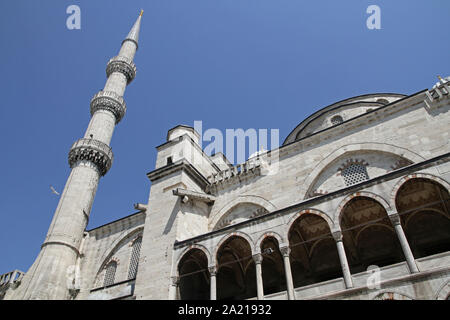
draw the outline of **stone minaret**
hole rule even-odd
[[[92,99],[90,104],[91,120],[83,138],[79,139],[72,145],[68,157],[68,161],[72,170],[66,184],[39,255],[24,277],[20,286],[16,289],[11,298],[16,299],[69,299],[76,294],[75,267],[80,256],[84,232],[87,225],[100,177],[107,173],[113,163],[113,154],[109,145],[112,137],[115,126],[125,116],[126,108],[123,96],[126,87],[134,78],[136,74],[136,68],[133,59],[138,48],[138,41],[142,12],[122,44],[119,54],[108,62],[106,72],[108,78],[103,90],[97,93]]]

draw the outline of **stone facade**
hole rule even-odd
[[[61,216],[56,215],[52,224],[67,225],[66,234],[76,249],[64,250],[63,262],[58,266],[55,249],[45,267],[60,270],[49,275],[36,276],[36,267],[32,267],[23,278],[5,290],[7,299],[154,299],[448,299],[450,292],[450,159],[449,131],[450,117],[450,82],[442,79],[435,87],[411,95],[383,94],[364,95],[335,103],[318,111],[303,121],[290,133],[281,147],[275,150],[260,152],[245,163],[234,166],[221,154],[207,156],[199,145],[200,136],[193,128],[181,125],[169,130],[166,142],[157,147],[156,168],[147,174],[152,183],[147,204],[138,204],[136,213],[92,230],[84,230],[98,180],[110,167],[106,150],[101,159],[85,150],[73,160],[72,179],[83,176],[76,188],[93,187],[91,193],[74,192],[72,202],[86,204],[84,216],[68,210]],[[95,104],[90,125],[83,140],[88,149],[93,137],[108,146],[115,125],[125,114],[123,99],[109,99]],[[130,59],[112,59],[108,66],[108,82],[104,90],[122,97],[125,86],[134,78],[135,68]],[[138,41],[134,33],[123,45],[119,56],[134,55]],[[57,287],[58,295],[45,295],[49,285]],[[68,241],[64,236],[53,233],[56,242]],[[106,161],[102,167],[98,161]]]

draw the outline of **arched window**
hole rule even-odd
[[[117,262],[113,261],[111,261],[106,267],[106,269],[104,281],[104,286],[108,286],[114,284],[114,280],[117,267]]]
[[[369,178],[366,167],[365,166],[358,163],[353,163],[341,171],[341,174],[343,178],[346,185],[346,186],[350,186],[364,181],[368,180]]]
[[[379,98],[381,99],[377,99],[376,102],[381,103],[385,105],[389,104],[389,101],[385,99]]]
[[[133,243],[129,269],[128,276],[128,280],[136,278],[138,267],[140,252],[141,245],[142,241],[142,236],[139,236]]]
[[[331,121],[332,125],[336,125],[341,123],[343,122],[343,118],[339,115],[337,115],[333,117],[332,116]]]

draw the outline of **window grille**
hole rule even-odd
[[[140,251],[142,241],[142,237],[138,237],[134,242],[132,246],[132,251],[128,276],[129,281],[130,280],[135,278],[137,274]]]
[[[341,174],[345,182],[346,186],[348,186],[356,184],[364,181],[369,179],[369,178],[366,167],[364,165],[358,164],[352,164],[342,170]]]
[[[341,123],[343,122],[343,118],[341,116],[337,115],[333,117],[332,117],[331,121],[332,125],[336,125]]]
[[[107,265],[105,275],[104,282],[104,286],[106,286],[114,284],[114,280],[117,267],[117,264],[114,260]]]

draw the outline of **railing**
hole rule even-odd
[[[220,183],[221,182],[229,179],[233,177],[241,175],[250,171],[254,170],[260,166],[260,163],[259,158],[255,158],[257,159],[251,159],[244,163],[240,164],[237,165],[233,167],[219,172],[208,177],[208,181],[212,184]]]
[[[432,108],[432,105],[429,105],[435,102],[440,100],[445,97],[449,97],[450,91],[450,82],[446,81],[435,86],[430,90],[426,91],[425,93],[428,99],[425,99],[424,101],[428,107],[428,108]]]
[[[17,270],[16,270],[0,275],[0,286],[3,286],[7,284],[12,283],[19,280],[23,277],[25,273],[21,271]]]
[[[93,139],[86,138],[82,138],[78,140],[72,145],[71,149],[82,148],[91,148],[99,151],[103,153],[109,157],[111,160],[113,157],[112,149],[106,144],[100,141]]]

